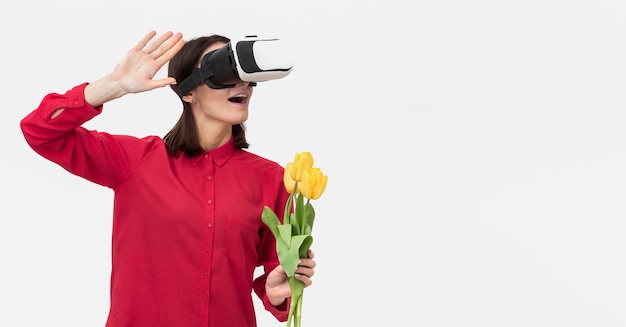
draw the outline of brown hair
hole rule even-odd
[[[183,152],[187,157],[191,157],[201,154],[204,150],[200,144],[198,134],[196,123],[189,103],[181,100],[183,107],[183,111],[178,121],[170,131],[163,138],[167,145],[168,153],[176,158],[180,152]],[[227,43],[231,41],[227,38],[219,35],[211,35],[197,38],[187,41],[178,53],[169,61],[168,70],[168,76],[175,78],[179,83],[192,73],[192,71],[197,65],[206,49],[216,43]],[[242,149],[249,147],[245,135],[245,125],[241,123],[232,126],[235,147]],[[169,85],[178,97],[178,84]]]

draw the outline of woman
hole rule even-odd
[[[228,88],[214,89],[203,83],[180,96],[183,106],[181,118],[165,137],[150,136],[141,138],[88,130],[80,126],[101,113],[105,103],[130,93],[144,92],[169,85],[178,94],[177,82],[184,80],[198,66],[203,55],[227,44],[230,40],[217,34],[184,42],[180,33],[167,32],[155,39],[156,34],[153,30],[128,52],[111,73],[96,81],[79,85],[63,94],[49,93],[38,107],[21,121],[21,128],[28,143],[36,152],[73,173],[95,183],[111,188],[114,192],[114,206],[112,238],[111,305],[106,327],[256,326],[252,290],[260,298],[265,308],[280,321],[287,321],[290,291],[286,274],[278,262],[273,235],[260,219],[263,207],[268,206],[276,212],[283,212],[288,194],[283,185],[283,168],[278,164],[248,152],[244,124],[248,117],[248,105],[253,91],[251,83],[243,82]],[[309,258],[303,259],[295,275],[308,288],[316,264],[310,251]],[[153,79],[158,70],[169,61],[168,78]],[[263,266],[263,274],[254,279],[255,268]]]

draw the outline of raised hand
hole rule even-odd
[[[184,44],[181,33],[167,32],[151,42],[156,34],[156,31],[151,31],[140,40],[135,47],[129,50],[123,60],[119,62],[111,75],[112,79],[120,83],[123,89],[128,93],[136,93],[151,90],[155,88],[166,86],[176,82],[173,78],[167,77],[160,79],[153,79],[155,75],[181,48]]]
[[[174,78],[169,77],[153,79],[157,72],[181,49],[185,42],[182,38],[182,34],[169,31],[155,39],[156,31],[150,31],[132,48],[128,51],[124,57],[116,66],[112,73],[88,85],[85,89],[85,99],[93,106],[98,106],[106,102],[129,93],[138,93],[166,86],[176,82]]]

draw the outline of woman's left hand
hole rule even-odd
[[[287,275],[281,265],[279,265],[271,271],[268,275],[265,286],[267,295],[269,300],[272,305],[277,306],[283,303],[285,299],[291,296],[291,288],[290,288]],[[313,260],[314,256],[313,250],[308,249],[308,258],[302,258],[295,272],[295,278],[303,283],[305,288],[312,284],[311,278],[314,274],[314,269],[317,263]]]

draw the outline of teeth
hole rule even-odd
[[[237,94],[233,97],[238,98],[247,98],[247,95],[243,94]]]

